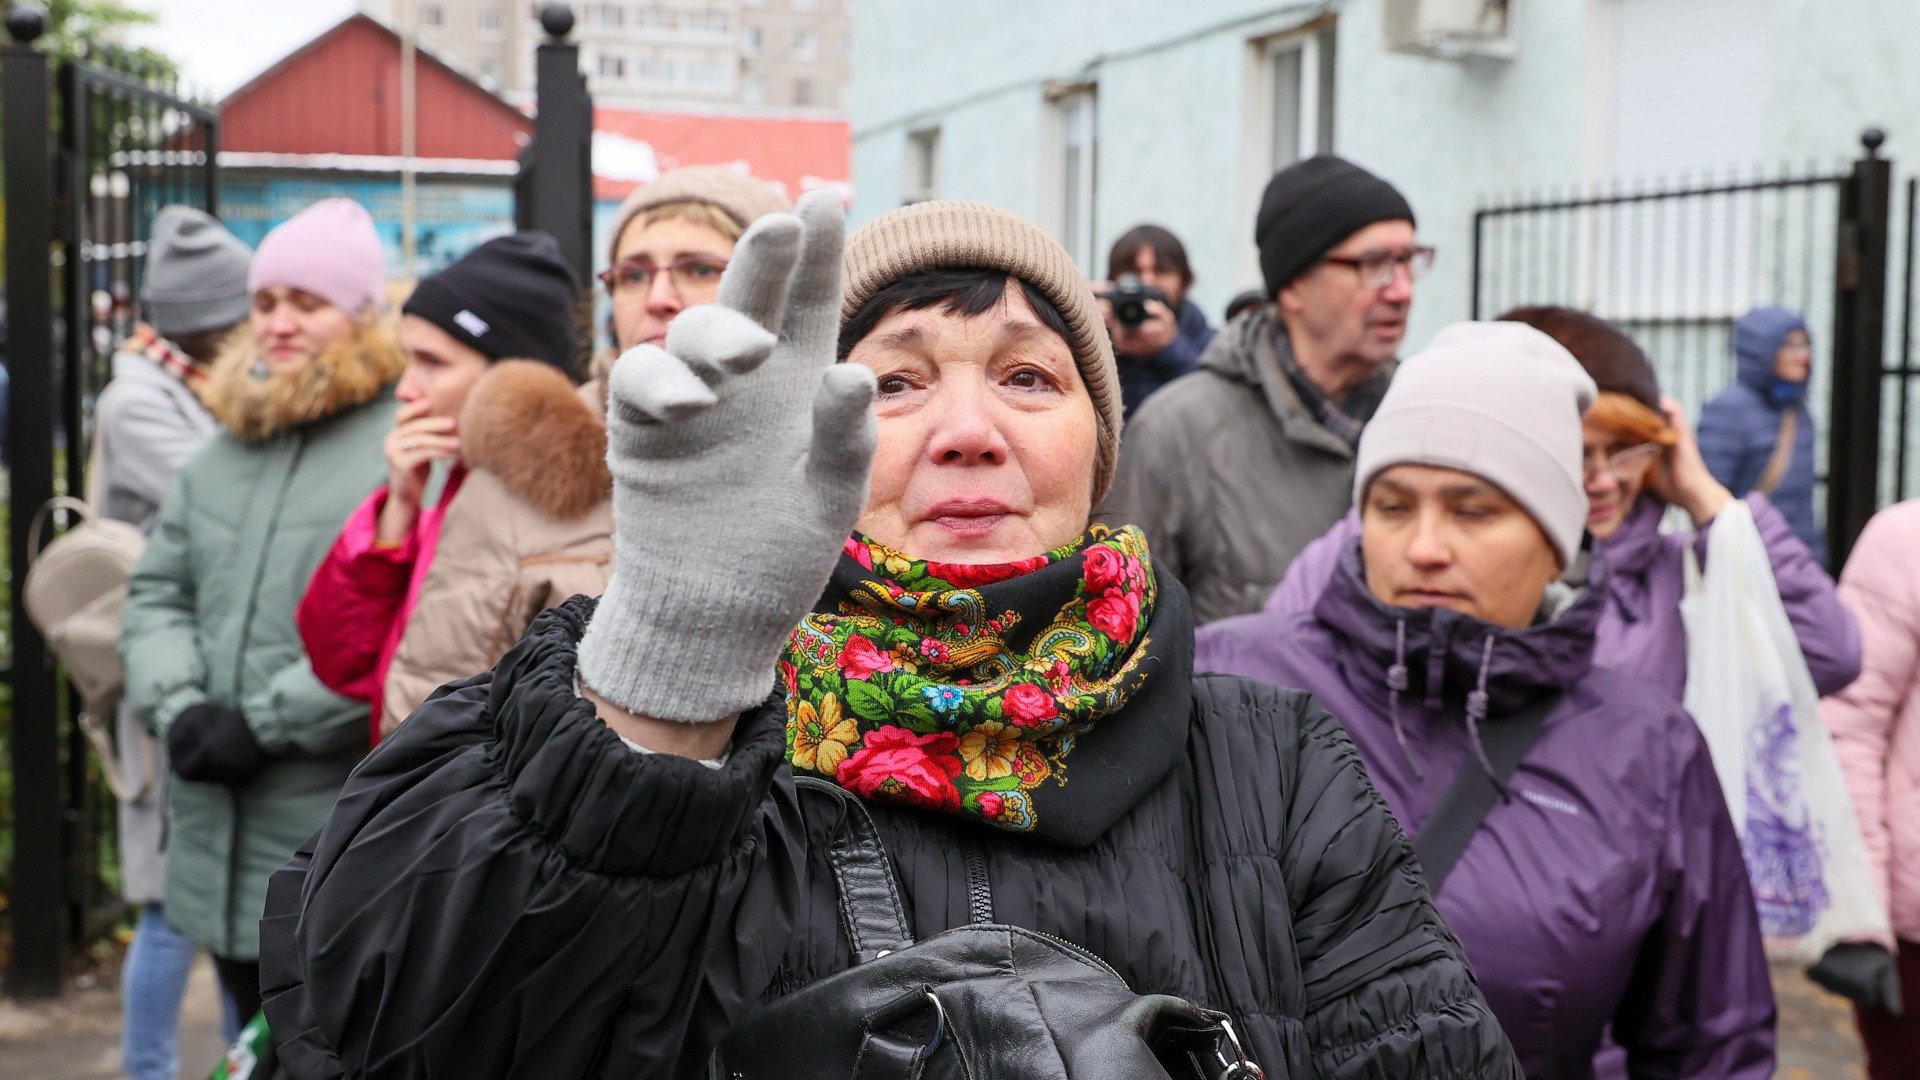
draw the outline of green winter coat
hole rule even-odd
[[[389,390],[404,361],[388,330],[369,327],[290,378],[253,379],[251,357],[234,351],[216,361],[204,397],[224,429],[188,462],[162,508],[149,544],[132,577],[121,644],[130,703],[163,740],[174,719],[189,706],[208,700],[240,709],[270,761],[252,781],[239,788],[169,778],[170,829],[165,911],[171,925],[220,958],[256,959],[267,880],[324,821],[345,778],[367,749],[366,705],[327,690],[313,674],[294,622],[296,605],[347,516],[386,475],[382,444],[397,406]]]

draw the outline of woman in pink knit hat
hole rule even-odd
[[[250,267],[248,323],[213,362],[201,397],[222,429],[189,461],[162,505],[147,548],[131,582],[122,640],[129,705],[169,748],[169,856],[164,903],[168,923],[213,955],[220,980],[245,1018],[258,1009],[259,924],[268,879],[322,821],[349,772],[367,750],[365,705],[327,689],[315,676],[293,621],[296,602],[346,517],[386,474],[381,445],[394,409],[392,386],[405,362],[383,312],[384,259],[368,212],[348,199],[328,199],[305,210],[266,235]]]

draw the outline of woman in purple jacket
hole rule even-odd
[[[1569,350],[1596,382],[1600,393],[1583,423],[1584,485],[1590,503],[1587,527],[1609,566],[1597,635],[1594,663],[1661,688],[1675,701],[1683,700],[1687,674],[1687,637],[1679,603],[1685,596],[1685,551],[1690,543],[1704,564],[1707,535],[1715,516],[1734,497],[1709,471],[1676,404],[1661,398],[1654,370],[1639,346],[1609,322],[1583,312],[1561,307],[1516,308],[1500,318],[1537,327]],[[1834,583],[1777,508],[1761,493],[1745,497],[1761,534],[1784,606],[1819,694],[1834,694],[1852,683],[1862,669],[1858,623],[1839,601]],[[1302,552],[1253,624],[1267,629],[1280,624],[1268,614],[1288,615],[1310,610],[1334,573],[1342,553],[1360,536],[1360,517],[1354,512]],[[1696,528],[1693,534],[1660,532],[1660,522],[1670,505],[1683,508]]]
[[[1347,728],[1376,786],[1421,849],[1430,817],[1460,770],[1485,770],[1495,792],[1436,897],[1531,1080],[1585,1080],[1609,1026],[1634,1078],[1767,1078],[1774,1062],[1774,1003],[1744,862],[1703,738],[1689,716],[1661,689],[1595,666],[1596,636],[1610,598],[1606,559],[1594,558],[1588,584],[1576,590],[1561,579],[1582,554],[1590,503],[1581,479],[1580,418],[1596,396],[1594,382],[1562,347],[1530,326],[1493,323],[1454,325],[1403,366],[1358,447],[1356,495],[1362,524],[1309,611],[1226,620],[1200,630],[1198,666],[1312,691]],[[1503,780],[1487,753],[1531,712],[1544,716],[1536,736]]]

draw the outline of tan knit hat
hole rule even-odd
[[[1009,211],[981,204],[951,200],[921,202],[891,212],[857,229],[849,239],[846,256],[846,289],[842,315],[842,325],[882,287],[921,270],[978,268],[1000,270],[1029,284],[1049,299],[1064,317],[1070,334],[1068,343],[1093,402],[1100,428],[1093,495],[1096,505],[1105,495],[1115,470],[1123,414],[1116,364],[1110,339],[1088,280],[1063,247],[1037,225]]]
[[[791,211],[790,205],[767,184],[748,175],[721,166],[694,166],[669,171],[632,192],[623,202],[616,214],[609,244],[616,250],[622,233],[630,221],[642,211],[665,204],[683,202],[705,203],[722,210],[738,223],[742,231],[760,217],[770,213]],[[615,253],[609,250],[609,262]]]

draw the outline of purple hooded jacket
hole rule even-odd
[[[1531,1080],[1585,1080],[1609,1024],[1635,1078],[1707,1077],[1767,1080],[1774,1065],[1774,999],[1742,853],[1703,739],[1676,701],[1650,685],[1594,666],[1595,633],[1608,603],[1604,559],[1596,559],[1592,585],[1555,617],[1522,631],[1497,628],[1448,610],[1415,611],[1384,606],[1363,585],[1356,545],[1349,545],[1313,609],[1288,616],[1265,613],[1224,620],[1199,629],[1198,667],[1249,676],[1311,691],[1347,728],[1377,789],[1409,833],[1420,829],[1458,768],[1481,768],[1475,754],[1478,725],[1496,724],[1538,693],[1562,692],[1536,742],[1447,879],[1436,904],[1466,949],[1482,988]],[[1485,691],[1482,717],[1468,704],[1475,689]]]
[[[1643,495],[1616,534],[1599,544],[1610,569],[1598,628],[1593,663],[1663,689],[1675,702],[1683,701],[1687,671],[1687,638],[1679,604],[1685,593],[1684,550],[1690,538],[1658,531],[1666,504]],[[1757,493],[1746,498],[1768,554],[1780,595],[1819,694],[1835,694],[1853,682],[1861,671],[1861,642],[1857,623],[1839,600],[1834,583],[1771,502]],[[1256,620],[1309,611],[1325,588],[1344,552],[1359,540],[1359,515],[1352,513],[1300,553]],[[1692,538],[1704,567],[1707,529]],[[1277,618],[1259,626],[1279,626]]]

